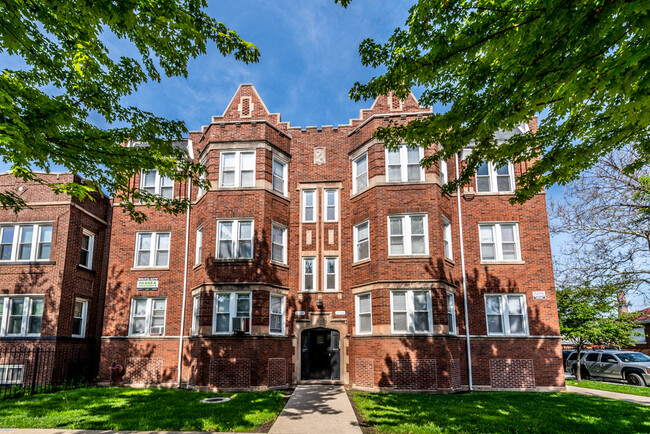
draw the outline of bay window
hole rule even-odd
[[[270,334],[274,334],[285,335],[285,320],[286,298],[284,295],[276,294],[270,294],[270,307],[269,311],[270,319],[269,330]]]
[[[412,182],[424,180],[424,168],[419,164],[423,156],[423,148],[413,148],[406,145],[402,145],[397,150],[386,150],[386,178],[387,182]]]
[[[215,292],[214,297],[213,322],[213,334],[231,334],[235,332],[245,332],[250,333],[251,303],[251,292]]]
[[[253,220],[226,220],[218,221],[217,234],[217,258],[222,259],[252,259],[253,255]]]
[[[221,163],[220,174],[220,187],[254,187],[255,183],[255,151],[223,151],[220,156]]]
[[[389,255],[421,255],[428,254],[428,235],[427,216],[419,214],[417,215],[396,215],[388,217],[389,239]]]
[[[415,334],[432,332],[431,300],[429,291],[425,290],[396,290],[391,292],[391,321],[393,333],[406,333]]]

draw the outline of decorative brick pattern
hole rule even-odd
[[[229,359],[212,359],[210,363],[210,383],[213,387],[228,389],[249,388],[251,376],[251,359],[242,359],[233,358]]]
[[[518,389],[525,388],[534,388],[535,384],[533,360],[527,359],[490,359],[490,372],[491,386],[494,388],[514,388]]]
[[[450,367],[451,389],[460,389],[461,385],[460,364],[458,360],[452,359],[450,362]]]
[[[355,384],[359,386],[370,387],[374,387],[374,366],[373,359],[357,359],[355,366]]]
[[[283,386],[288,384],[287,377],[287,372],[286,359],[282,358],[268,358],[268,387],[279,386]]]
[[[127,358],[125,378],[124,382],[130,384],[157,384],[161,382],[161,373],[163,364],[163,360],[159,358]]]
[[[394,382],[395,389],[428,390],[437,389],[436,359],[398,359],[393,362],[394,372],[393,370]]]

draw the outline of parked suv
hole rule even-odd
[[[605,379],[618,380],[626,380],[630,385],[643,386],[650,385],[650,357],[642,353],[629,351],[602,350],[598,351],[589,351],[584,353],[581,360],[581,372],[583,377],[597,377]],[[575,376],[577,363],[569,358],[568,362],[571,364],[567,367]]]

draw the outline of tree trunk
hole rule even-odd
[[[626,300],[626,296],[625,292],[621,291],[618,295],[618,301],[619,305],[618,308],[618,312],[619,314],[624,313],[628,313],[628,305]]]
[[[579,384],[582,380],[581,373],[581,365],[580,361],[581,355],[581,351],[579,348],[578,350],[576,362],[576,379]]]

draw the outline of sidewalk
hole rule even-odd
[[[585,395],[602,397],[607,398],[618,400],[625,401],[633,403],[650,406],[650,397],[641,396],[622,393],[613,392],[586,388],[566,385],[567,392]]]
[[[345,390],[342,386],[313,385],[298,385],[288,402],[271,429],[269,433],[312,433],[316,434],[320,433],[355,434],[361,434],[361,430],[351,404]]]

